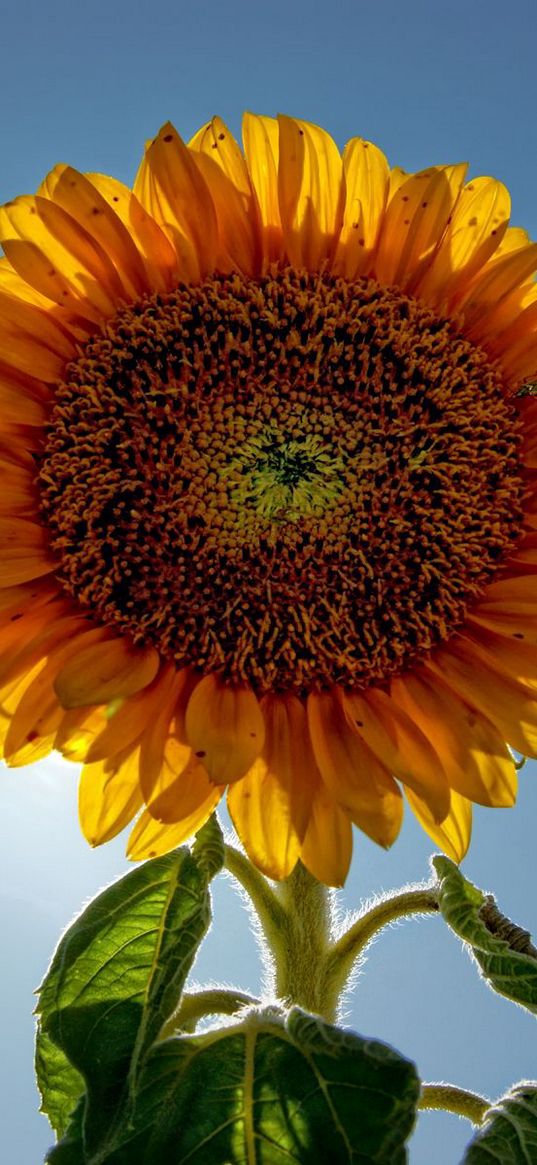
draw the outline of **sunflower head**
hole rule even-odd
[[[508,192],[491,177],[466,182],[463,165],[435,166],[414,175],[390,167],[376,145],[354,137],[341,153],[326,132],[304,121],[245,116],[242,149],[217,117],[186,146],[170,124],[148,145],[133,190],[110,178],[57,165],[34,197],[24,196],[0,209],[0,401],[2,577],[0,595],[0,669],[3,753],[9,764],[24,764],[55,748],[83,764],[80,795],[81,824],[92,845],[108,839],[139,813],[128,847],[132,857],[148,857],[177,845],[205,822],[228,785],[228,809],[251,859],[271,877],[286,877],[299,858],[320,880],[341,885],[350,860],[352,822],[385,847],[396,838],[402,818],[402,790],[425,829],[452,857],[461,858],[469,842],[472,801],[497,806],[513,804],[516,776],[510,746],[535,756],[537,744],[537,603],[533,581],[537,560],[537,405],[527,387],[537,375],[537,246],[509,221]]]

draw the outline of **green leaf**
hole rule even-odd
[[[318,1165],[324,1161],[336,1165],[403,1165],[407,1160],[405,1143],[413,1127],[420,1087],[414,1066],[385,1044],[341,1030],[295,1008],[285,1017],[273,1009],[251,1011],[241,1023],[199,1035],[168,1039],[153,1051],[141,1076],[130,1127],[125,1127],[117,1146],[106,1158],[91,1159],[88,1165],[228,1165]]]
[[[514,1087],[490,1108],[485,1117],[484,1123],[468,1147],[461,1165],[533,1165],[537,1160],[537,1082],[523,1082]]]
[[[36,1042],[36,1073],[42,1098],[41,1111],[47,1115],[51,1125],[58,1137],[63,1136],[69,1124],[73,1111],[84,1092],[84,1081],[82,1077],[71,1064],[59,1047],[53,1042],[46,1030],[40,1024]]]
[[[486,895],[464,878],[457,866],[446,857],[436,856],[432,860],[440,880],[439,903],[442,915],[454,932],[470,946],[484,977],[495,991],[537,1014],[537,951],[532,944],[529,933],[514,924],[499,911],[492,896]]]
[[[51,1099],[55,1125],[62,1130],[77,1087],[76,1076],[68,1071],[69,1063],[84,1080],[87,1094],[84,1124],[85,1145],[89,1151],[97,1147],[120,1112],[127,1111],[141,1062],[177,1005],[187,975],[210,920],[208,873],[186,847],[162,858],[145,863],[108,888],[90,904],[62,938],[40,992],[38,1011],[40,1018],[37,1059],[44,1106],[47,1110]],[[63,1080],[66,1090],[63,1100],[57,1094]]]

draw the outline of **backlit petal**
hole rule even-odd
[[[400,792],[388,771],[373,754],[358,734],[349,724],[336,692],[310,693],[307,704],[308,718],[314,754],[320,773],[331,794],[348,813],[352,820],[377,843],[389,848],[398,835],[402,818],[402,800]]]
[[[278,184],[280,210],[285,247],[291,263],[315,272],[322,263],[333,259],[343,220],[345,189],[342,160],[334,141],[324,130],[306,121],[280,116],[278,120],[280,129]]]
[[[201,759],[211,779],[219,785],[237,780],[244,776],[263,748],[264,740],[264,720],[256,696],[248,686],[233,686],[224,682],[214,673],[204,677],[196,686],[188,704],[186,715],[186,728],[188,739],[197,756]]]
[[[467,852],[471,837],[472,823],[472,806],[469,800],[452,790],[451,795],[451,806],[448,814],[442,823],[435,822],[426,803],[416,795],[413,791],[408,789],[406,795],[411,809],[424,829],[444,853],[457,863],[461,862]]]
[[[67,709],[86,705],[108,703],[112,699],[126,698],[149,685],[156,675],[159,664],[159,656],[153,648],[135,648],[127,639],[117,638],[100,643],[81,652],[71,659],[59,673],[56,679],[55,688],[62,705]]]

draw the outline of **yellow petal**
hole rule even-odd
[[[256,696],[248,686],[235,686],[224,682],[215,674],[209,674],[198,683],[189,701],[186,714],[186,728],[188,739],[197,756],[201,759],[211,779],[220,785],[237,780],[244,776],[263,748],[264,740],[264,721]]]
[[[323,883],[335,887],[342,887],[346,879],[352,856],[352,827],[348,816],[336,803],[323,783],[320,781],[312,798],[310,821],[301,848],[300,859],[313,876]]]
[[[127,855],[132,861],[146,860],[169,852],[187,840],[203,826],[213,811],[221,795],[221,790],[213,785],[211,795],[188,817],[172,825],[162,823],[155,820],[148,811],[142,813],[129,837],[127,849]]]
[[[116,213],[87,177],[70,166],[60,164],[50,171],[37,193],[49,199],[61,207],[103,248],[114,266],[126,295],[131,298],[142,296],[152,289],[147,281],[143,264],[133,239]]]
[[[278,189],[280,210],[285,247],[291,263],[316,272],[324,262],[333,260],[343,220],[345,193],[342,158],[332,138],[322,129],[306,121],[280,116]]]
[[[467,184],[461,193],[439,248],[432,262],[414,288],[413,293],[437,306],[449,304],[496,250],[501,242],[507,228],[510,212],[510,196],[503,184],[489,177],[480,177]]]
[[[411,289],[416,285],[439,245],[460,191],[467,168],[466,163],[446,166],[438,166],[407,176],[390,199],[383,221],[377,250],[374,261],[374,274],[383,284],[394,284]]]
[[[134,240],[139,254],[143,260],[148,286],[156,291],[168,291],[178,282],[179,274],[176,254],[166,235],[128,187],[114,178],[96,173],[88,173],[86,176],[105,201],[111,206]]]
[[[345,692],[343,698],[344,709],[353,726],[373,753],[389,771],[426,800],[436,821],[443,820],[449,808],[449,787],[436,755],[429,742],[419,729],[393,701],[382,690],[370,688],[363,696],[355,692]]]
[[[214,202],[217,217],[220,243],[218,266],[222,271],[238,269],[250,276],[259,275],[261,268],[261,241],[257,207],[244,158],[237,143],[222,120],[215,116],[208,125],[204,126],[189,144],[204,177]]]
[[[38,196],[23,196],[0,208],[0,237],[6,256],[19,275],[48,298],[90,319],[99,320],[114,313],[122,298],[123,292],[118,276],[103,248],[68,214],[48,199]]]
[[[471,837],[472,823],[472,803],[456,792],[451,791],[451,806],[448,814],[441,824],[435,822],[426,803],[422,800],[411,790],[407,790],[406,795],[411,808],[416,817],[426,832],[448,857],[458,863],[463,859],[468,849]]]
[[[384,154],[372,143],[359,138],[352,138],[345,147],[343,161],[346,195],[343,222],[332,271],[352,280],[369,271],[387,201],[389,168]]]
[[[120,756],[111,760],[85,765],[82,770],[79,787],[79,816],[82,832],[92,847],[100,845],[117,835],[132,819],[141,807],[143,802],[138,781],[139,752],[126,749]]]
[[[310,816],[311,799],[315,786],[315,761],[312,753],[305,710],[301,701],[295,697],[266,696],[260,701],[265,723],[265,743],[262,752],[243,779],[234,783],[228,792],[228,807],[236,830],[251,860],[269,877],[279,879],[286,877],[295,866]]]
[[[372,753],[359,735],[350,726],[337,695],[335,692],[310,693],[307,704],[308,720],[315,759],[322,777],[332,795],[359,827],[378,844],[388,848],[398,835],[402,819],[402,800],[400,792],[389,773]]]
[[[243,143],[248,170],[259,208],[264,262],[264,270],[272,262],[281,260],[283,252],[283,241],[278,192],[279,137],[278,123],[276,119],[245,113],[243,120]]]
[[[457,306],[464,311],[464,334],[478,343],[490,335],[494,336],[500,316],[504,327],[507,323],[503,308],[504,302],[537,268],[537,244],[531,244],[525,247],[492,260],[483,267],[469,287],[458,296]],[[513,318],[515,318],[516,305],[513,303]]]
[[[192,153],[183,142],[172,125],[167,122],[147,149],[134,185],[135,195],[161,227],[175,248],[179,258],[182,278],[189,282],[196,282],[214,270],[218,245],[218,232],[215,208],[206,183],[195,163]]]
[[[488,718],[471,708],[459,697],[454,695],[439,681],[433,684],[427,681],[426,676],[415,671],[391,683],[391,697],[407,714],[429,740],[439,760],[439,764],[451,787],[470,800],[488,806],[511,806],[516,798],[517,780],[513,760],[500,734]]]
[[[64,708],[72,708],[94,704],[105,704],[114,699],[126,698],[149,685],[158,671],[159,661],[158,653],[152,648],[136,648],[126,639],[118,638],[96,644],[70,659],[56,678],[55,689]]]

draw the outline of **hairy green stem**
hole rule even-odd
[[[317,881],[299,861],[290,876],[278,886],[278,897],[284,911],[284,922],[272,949],[275,962],[275,987],[277,997],[288,1004],[295,1003],[331,1022],[337,1017],[338,992],[333,990],[330,978],[326,972],[331,926],[330,890]]]
[[[160,1039],[165,1039],[180,1032],[194,1032],[197,1023],[200,1019],[213,1014],[233,1015],[245,1007],[259,1005],[259,1000],[245,993],[223,988],[209,988],[198,992],[186,993],[182,997],[180,1005],[161,1030]]]
[[[372,908],[361,914],[345,933],[333,944],[328,954],[326,964],[326,973],[336,989],[341,993],[351,973],[353,966],[366,947],[381,929],[393,922],[410,915],[437,912],[439,908],[437,887],[433,885],[415,887],[380,899]]]
[[[418,1105],[418,1109],[441,1109],[466,1118],[478,1127],[483,1121],[484,1117],[490,1106],[491,1102],[477,1094],[450,1084],[437,1083],[422,1084],[422,1091]]]
[[[275,893],[271,888],[267,880],[249,860],[238,849],[226,843],[224,849],[224,865],[242,886],[250,898],[270,949],[272,950],[273,944],[285,922],[285,912]]]

